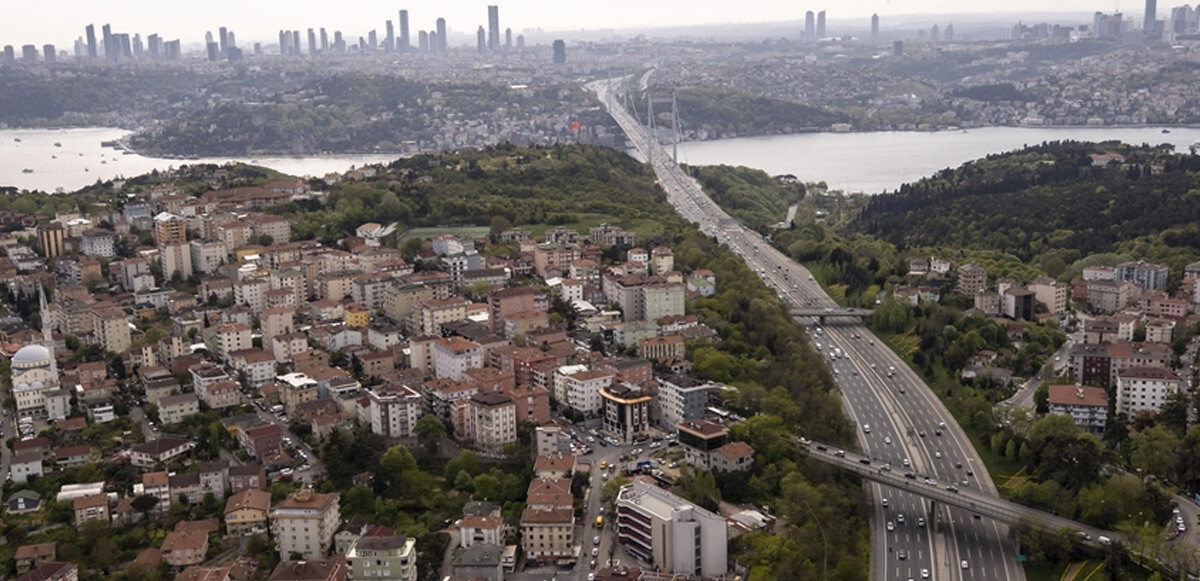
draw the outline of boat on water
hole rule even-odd
[[[1161,130],[1162,135],[1163,134],[1167,134],[1170,133],[1170,130],[1165,128]]]
[[[35,170],[28,168],[26,168],[22,170],[22,172],[27,174],[35,172],[33,171]]]
[[[62,146],[61,142],[55,142],[54,145],[56,147],[62,147]]]
[[[18,143],[22,141],[20,138],[14,138],[14,142],[18,142]]]

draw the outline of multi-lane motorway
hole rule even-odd
[[[965,435],[930,389],[860,323],[838,322],[813,332],[812,340],[832,366],[847,414],[857,427],[861,449],[881,464],[890,463],[891,470],[911,471],[922,480],[930,478],[942,486],[973,487],[996,492],[985,469]],[[873,499],[872,578],[888,580],[935,579],[1022,580],[1025,574],[1015,560],[1016,547],[1007,537],[1007,526],[987,518],[975,518],[972,512],[952,507],[931,507],[929,502],[915,495],[873,483],[867,485]],[[673,163],[666,152],[623,108],[610,106],[609,111],[644,157],[649,160],[668,198],[680,214],[734,249],[793,309],[838,308],[804,268],[770,246],[758,234],[737,224],[702,192],[698,184]],[[618,80],[589,83],[603,103],[620,102]],[[801,321],[815,326],[814,319]]]

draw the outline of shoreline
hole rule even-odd
[[[198,158],[282,159],[331,158],[359,155],[409,157],[426,153],[435,153],[439,151],[377,151],[355,150],[328,152],[299,153],[278,151],[259,151],[253,154],[227,153],[184,154],[154,151],[133,148],[130,143],[131,139],[139,131],[120,127],[111,127],[91,125],[0,127],[0,131],[25,132],[85,130],[105,130],[122,131],[126,134],[116,140],[122,145],[118,150],[129,151],[146,158],[173,161],[194,161]],[[727,137],[715,137],[707,139],[690,139],[681,137],[680,143],[704,143],[751,138],[762,138],[830,134],[834,135],[889,134],[925,134],[967,132],[986,129],[1018,129],[1123,130],[1147,129],[1186,130],[1200,129],[1200,124],[1163,124],[1068,125],[1051,124],[1045,125],[1023,125],[1019,124],[999,125],[945,126],[924,129],[853,129],[842,131],[826,128],[818,130],[770,133],[750,133]]]

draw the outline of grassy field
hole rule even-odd
[[[426,238],[430,238],[437,235],[448,234],[457,235],[472,238],[486,237],[490,231],[489,226],[454,226],[452,227],[424,227],[414,228],[405,233],[401,241],[411,237]]]

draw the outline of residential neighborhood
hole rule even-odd
[[[14,436],[4,454],[6,511],[27,521],[29,539],[63,524],[92,539],[102,530],[156,530],[131,562],[107,562],[107,573],[132,567],[176,573],[182,579],[236,579],[252,570],[275,579],[395,579],[488,578],[545,568],[593,573],[618,562],[714,579],[735,574],[724,556],[733,511],[723,516],[692,505],[667,491],[684,470],[747,471],[755,454],[750,445],[730,439],[721,385],[691,377],[687,349],[719,338],[686,309],[688,302],[711,294],[719,282],[711,271],[680,272],[666,243],[639,247],[636,233],[606,223],[581,232],[554,226],[538,240],[528,231],[504,230],[494,238],[448,233],[428,237],[407,260],[386,227],[367,223],[337,243],[292,239],[289,221],[260,211],[271,204],[322,196],[301,181],[210,190],[194,199],[163,182],[113,208],[61,214],[22,233],[0,235],[0,273],[7,290],[9,315],[0,320],[0,347],[13,370],[3,432]],[[432,549],[396,528],[425,512],[385,519],[360,510],[357,491],[385,493],[398,485],[386,471],[393,450],[410,450],[421,458],[477,458],[484,463],[527,463],[532,470],[517,504],[475,499],[450,511],[451,520],[407,529],[448,533],[446,546]],[[16,546],[20,579],[87,577],[45,543]],[[365,437],[389,447],[375,475],[327,456],[340,442]],[[624,531],[640,518],[675,523],[631,536]],[[620,494],[601,502],[601,487],[619,483]],[[230,178],[225,169],[215,169],[212,184]],[[702,523],[703,536],[692,539],[692,522]],[[703,549],[702,563],[682,558]],[[336,486],[346,472],[354,488]],[[644,548],[673,546],[663,555]],[[34,251],[40,259],[16,260]]]

